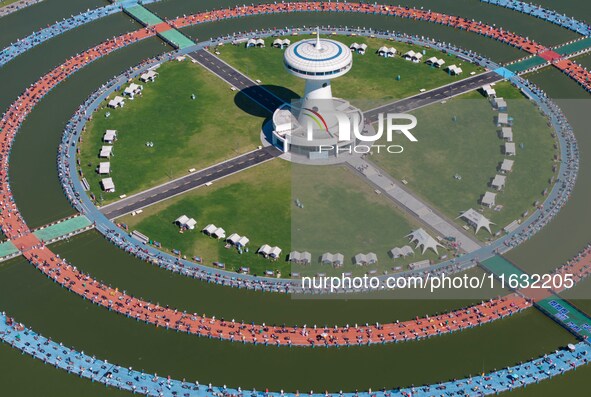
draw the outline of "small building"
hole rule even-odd
[[[506,141],[508,142],[512,142],[513,140],[513,136],[512,127],[502,127],[500,133],[500,137]]]
[[[493,107],[499,111],[500,112],[507,112],[508,107],[505,99],[500,97],[498,98],[494,98],[492,101]]]
[[[504,173],[508,173],[512,171],[514,160],[504,159],[500,165],[499,170]]]
[[[291,251],[289,255],[288,260],[293,263],[295,263],[307,265],[311,263],[311,255],[310,253],[306,251],[302,252],[296,251]]]
[[[143,86],[138,84],[132,83],[125,89],[123,94],[127,96],[132,100],[133,100],[136,95],[140,95],[143,90]]]
[[[108,107],[113,108],[120,108],[124,106],[125,102],[124,103],[124,98],[120,96],[116,96],[111,100],[109,101],[108,106]]]
[[[278,38],[274,40],[272,45],[274,48],[278,48],[283,49],[290,45],[291,41],[288,39],[282,39]]]
[[[389,47],[383,46],[379,48],[377,52],[379,56],[380,56],[388,58],[393,57],[396,55],[397,51],[394,47]]]
[[[158,75],[158,73],[152,70],[147,71],[149,72],[143,73],[140,77],[140,81],[145,82],[143,83],[151,82],[155,81],[155,79]]]
[[[97,172],[101,175],[109,174],[110,172],[110,162],[100,162],[99,165]]]
[[[196,220],[185,215],[182,215],[173,222],[179,226],[179,227],[184,228],[189,230],[193,230],[197,224]]]
[[[447,69],[448,73],[451,75],[459,75],[463,73],[463,70],[459,67],[454,64],[455,65],[450,65]]]
[[[115,192],[115,186],[113,181],[112,178],[108,177],[110,178],[105,178],[101,180],[101,183],[102,187],[105,192]]]
[[[506,142],[504,146],[504,152],[506,155],[515,156],[516,154],[516,147],[514,142]]]
[[[466,220],[471,226],[475,228],[475,234],[477,234],[480,229],[485,228],[491,235],[492,233],[490,226],[491,224],[495,224],[485,217],[480,213],[471,208],[470,209],[461,214],[460,217]]]
[[[324,264],[329,264],[335,267],[340,267],[344,265],[344,256],[340,253],[333,254],[331,253],[324,253],[321,258],[321,262]]]
[[[390,256],[394,259],[397,259],[401,257],[405,257],[410,255],[414,255],[414,251],[410,246],[406,245],[402,247],[396,247],[390,250],[389,252]]]
[[[481,204],[484,206],[491,208],[495,206],[496,204],[496,193],[488,192],[489,191],[485,192],[481,200]]]
[[[484,95],[489,98],[495,98],[496,96],[496,90],[492,88],[492,86],[488,84],[483,86],[482,85],[481,89]]]
[[[427,59],[426,64],[431,66],[435,66],[437,68],[441,68],[445,63],[446,62],[442,59],[439,59],[435,57],[430,57],[432,58]]]
[[[512,126],[511,125],[508,114],[506,113],[502,113],[502,112],[498,114],[497,119],[497,127],[510,126]]]
[[[354,43],[349,47],[352,52],[355,52],[361,55],[364,55],[367,49],[367,44],[363,43],[362,44]],[[395,49],[394,52],[395,54]]]
[[[103,142],[111,144],[116,140],[117,136],[117,131],[115,130],[106,130],[105,134],[103,136]]]
[[[505,186],[506,180],[506,176],[496,174],[491,183],[491,187],[492,187],[498,190],[502,190]]]
[[[113,150],[113,146],[108,146],[104,145],[106,146],[102,146],[100,151],[99,156],[101,158],[110,158],[112,155]]]
[[[256,39],[252,38],[246,42],[246,46],[247,48],[254,47],[261,48],[265,47],[265,43],[263,39],[260,38]]]

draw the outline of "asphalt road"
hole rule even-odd
[[[378,114],[383,113],[402,113],[417,109],[434,103],[443,101],[455,96],[477,89],[484,85],[501,81],[503,78],[495,72],[490,71],[482,74],[463,79],[448,85],[407,98],[393,102],[365,112],[364,114],[365,120],[372,123],[378,121]]]
[[[204,67],[232,86],[241,91],[250,98],[272,113],[285,102],[274,95],[266,89],[257,83],[229,65],[213,54],[205,50],[200,50],[189,54],[195,60]]]
[[[277,157],[282,153],[274,147],[265,147],[258,150],[196,172],[102,207],[100,211],[110,219],[113,219],[154,204],[208,183]],[[502,77],[493,72],[489,72],[460,80],[454,83],[379,107],[365,112],[365,119],[372,122],[377,121],[379,113],[399,113],[406,112],[468,92],[490,83],[501,81]],[[200,50],[189,54],[193,59],[220,78],[258,103],[271,113],[285,102],[208,51]]]
[[[105,206],[99,209],[107,218],[113,219],[175,196],[205,184],[219,179],[272,159],[282,154],[279,150],[271,146],[268,146],[245,154],[196,172],[187,175],[164,184],[125,198],[114,203]]]

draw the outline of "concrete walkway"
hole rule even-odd
[[[372,163],[370,163],[363,158],[350,156],[346,162],[356,170],[385,195],[416,218],[434,230],[441,234],[439,237],[454,237],[463,251],[470,252],[475,251],[483,246],[479,242],[461,231],[453,222],[448,220],[417,197],[406,189],[385,172]]]

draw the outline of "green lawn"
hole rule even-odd
[[[11,4],[16,2],[20,0],[0,0],[0,8]]]
[[[369,109],[383,103],[417,94],[420,89],[432,89],[469,76],[471,72],[481,72],[481,68],[440,52],[404,43],[366,37],[333,36],[329,37],[348,45],[354,42],[368,44],[366,55],[353,54],[353,67],[346,75],[332,81],[333,95],[349,100],[363,109]],[[304,81],[287,73],[283,65],[283,51],[272,47],[273,38],[267,38],[265,48],[245,48],[244,44],[216,47],[220,57],[250,77],[259,80],[285,99],[291,99],[285,91],[285,87],[301,96],[304,89]],[[464,73],[460,76],[449,76],[446,71],[429,66],[423,63],[416,64],[399,57],[411,49],[415,51],[426,50],[425,60],[433,56],[444,59],[447,65],[455,64],[462,67]],[[384,45],[395,48],[398,52],[396,57],[387,59],[377,55],[376,50]],[[289,36],[292,43],[311,36]],[[400,74],[400,80],[395,79]]]
[[[227,269],[236,269],[241,266],[250,266],[251,273],[260,274],[266,270],[279,270],[284,277],[291,271],[285,257],[291,249],[311,251],[314,263],[323,252],[342,252],[345,256],[346,270],[361,274],[369,269],[387,270],[423,259],[436,259],[435,254],[416,255],[405,260],[394,261],[387,256],[387,251],[394,247],[408,244],[404,236],[417,227],[407,219],[385,198],[376,194],[363,180],[347,168],[340,166],[296,166],[281,160],[274,160],[221,180],[210,187],[201,188],[145,209],[142,214],[134,216],[129,215],[118,220],[127,224],[131,230],[136,229],[162,244],[165,250],[178,249],[189,258],[198,255],[207,264],[217,261],[225,263]],[[225,248],[224,243],[203,235],[200,231],[209,222],[224,228],[228,236],[234,232],[249,237],[250,252],[241,255],[234,249]],[[368,268],[353,267],[351,257],[356,253],[374,251],[379,256],[379,264]],[[282,248],[282,258],[274,263],[253,253],[264,243]],[[172,222],[183,214],[196,219],[198,223],[196,230],[182,233]],[[298,267],[293,269],[303,274],[317,271],[319,267]],[[295,205],[296,196],[304,205],[303,209]],[[323,266],[322,271],[330,272],[331,268]],[[339,231],[343,239],[338,239],[335,230]],[[442,249],[439,254],[447,253]]]
[[[143,96],[126,101],[125,107],[118,109],[107,109],[106,105],[96,112],[83,135],[83,141],[80,145],[80,163],[83,172],[99,202],[102,194],[103,202],[113,201],[120,195],[134,193],[183,175],[191,168],[200,169],[256,148],[260,143],[260,131],[264,118],[255,116],[240,109],[234,102],[236,94],[226,84],[198,65],[188,61],[180,62],[174,61],[162,65],[158,70],[159,75],[155,82],[144,84]],[[102,178],[95,172],[99,162],[108,160],[97,158],[102,144],[102,137],[106,129],[117,129],[118,138],[114,145],[114,155],[111,159],[111,175],[116,187],[116,193],[101,193],[100,182]],[[250,102],[254,114],[265,115]],[[154,142],[153,147],[147,147],[145,142]],[[192,94],[196,94],[196,100],[191,99]],[[108,111],[111,117],[104,117]]]
[[[385,154],[375,154],[371,159],[398,179],[406,180],[409,188],[451,218],[456,218],[461,212],[471,208],[480,209],[479,199],[486,190],[496,192],[487,185],[497,173],[498,164],[506,157],[502,154],[502,141],[498,136],[494,118],[497,113],[480,93],[472,92],[442,104],[437,104],[414,111],[419,123],[413,133],[418,138],[418,143],[403,142],[404,152],[398,155]],[[496,202],[504,207],[499,211],[485,209],[482,213],[497,224],[493,228],[493,234],[532,208],[536,200],[542,201],[542,194],[553,174],[552,170],[555,140],[551,135],[553,131],[534,105],[522,97],[519,92],[506,82],[495,87],[508,101],[508,115],[514,118],[513,132],[517,150],[513,172],[508,175],[505,189],[497,194]],[[489,237],[487,231],[481,230],[478,235],[482,240]],[[453,177],[457,174],[461,176],[461,181]],[[465,225],[464,221],[458,220],[458,224]]]

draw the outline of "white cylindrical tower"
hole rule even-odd
[[[284,64],[290,74],[306,80],[305,91],[302,102],[302,108],[316,108],[320,110],[331,110],[332,93],[330,81],[347,73],[352,68],[352,55],[350,49],[345,45],[334,40],[320,39],[319,33],[315,39],[302,40],[289,46],[286,50],[284,56]]]

